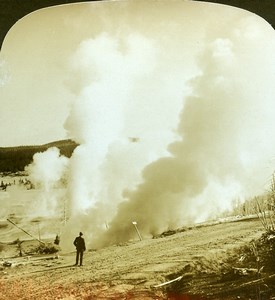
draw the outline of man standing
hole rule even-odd
[[[76,249],[76,261],[75,265],[78,265],[78,261],[80,261],[80,266],[82,266],[83,256],[83,252],[86,250],[85,241],[83,237],[82,238],[83,234],[84,233],[80,232],[78,237],[76,237],[73,244],[75,245]]]

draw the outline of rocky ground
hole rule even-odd
[[[270,245],[261,246],[265,242],[259,239],[265,231],[259,219],[250,218],[235,221],[204,225],[168,232],[157,238],[138,241],[134,241],[97,250],[86,250],[84,257],[84,267],[74,267],[75,253],[65,253],[61,251],[57,254],[45,255],[34,255],[32,249],[37,246],[38,242],[29,240],[21,244],[23,256],[19,257],[18,244],[0,243],[2,256],[0,276],[0,299],[119,299],[250,299],[275,299],[275,279],[267,259],[262,257]]]

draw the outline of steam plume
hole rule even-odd
[[[122,193],[125,187],[132,188],[141,180],[141,169],[155,159],[167,153],[166,147],[171,140],[175,139],[175,135],[171,130],[176,126],[177,120],[174,115],[181,102],[184,88],[183,82],[178,82],[178,89],[173,90],[174,82],[166,80],[166,88],[159,89],[159,80],[164,80],[165,74],[159,75],[159,69],[164,67],[157,62],[157,57],[161,55],[153,40],[146,38],[139,34],[132,34],[119,38],[103,34],[93,39],[84,41],[80,46],[73,60],[76,70],[81,78],[91,78],[88,82],[84,81],[66,124],[67,129],[76,141],[81,144],[74,152],[70,162],[69,188],[70,210],[71,219],[67,227],[68,232],[77,223],[84,230],[90,228],[93,238],[101,233],[103,227],[111,221],[116,212],[117,206],[123,200]],[[168,110],[170,98],[174,99],[173,109]],[[164,111],[160,110],[159,101],[163,102]],[[81,221],[78,214],[82,214]],[[170,71],[167,66],[165,71]]]
[[[270,63],[274,60],[275,40],[274,31],[267,30],[267,36],[271,39],[266,39],[267,45],[263,45],[261,28],[256,26],[252,19],[248,18],[240,21],[237,28],[210,41],[198,61],[202,73],[191,81],[192,94],[186,98],[178,127],[179,140],[169,145],[170,156],[163,157],[146,166],[143,172],[143,182],[133,189],[124,193],[125,202],[121,203],[117,214],[101,242],[105,244],[118,242],[132,238],[135,234],[131,221],[137,221],[141,232],[145,235],[153,235],[178,226],[198,220],[204,220],[222,211],[231,207],[233,200],[239,197],[246,197],[262,191],[270,171],[265,168],[268,161],[274,154],[275,139],[272,132],[275,124],[271,108],[274,104],[274,64]]]
[[[65,179],[67,171],[68,162],[68,158],[61,156],[58,148],[53,147],[42,153],[36,153],[33,158],[33,162],[25,168],[29,175],[31,182],[41,191],[37,195],[36,203],[37,204],[33,203],[32,212],[34,215],[38,213],[41,215],[45,215],[45,213],[52,216],[56,215],[56,211],[58,203],[62,199],[59,199],[60,195],[58,194],[56,189],[60,183],[61,179]]]

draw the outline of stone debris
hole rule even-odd
[[[3,266],[6,267],[11,267],[12,266],[12,262],[6,261],[4,261]]]
[[[253,268],[237,268],[233,267],[234,274],[240,275],[243,276],[254,275],[260,272],[258,271],[260,270]]]

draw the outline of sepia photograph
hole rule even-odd
[[[275,300],[275,31],[275,2],[266,0],[237,1],[145,0],[67,1],[57,0],[0,0],[0,230],[0,299],[121,300],[236,300]]]

